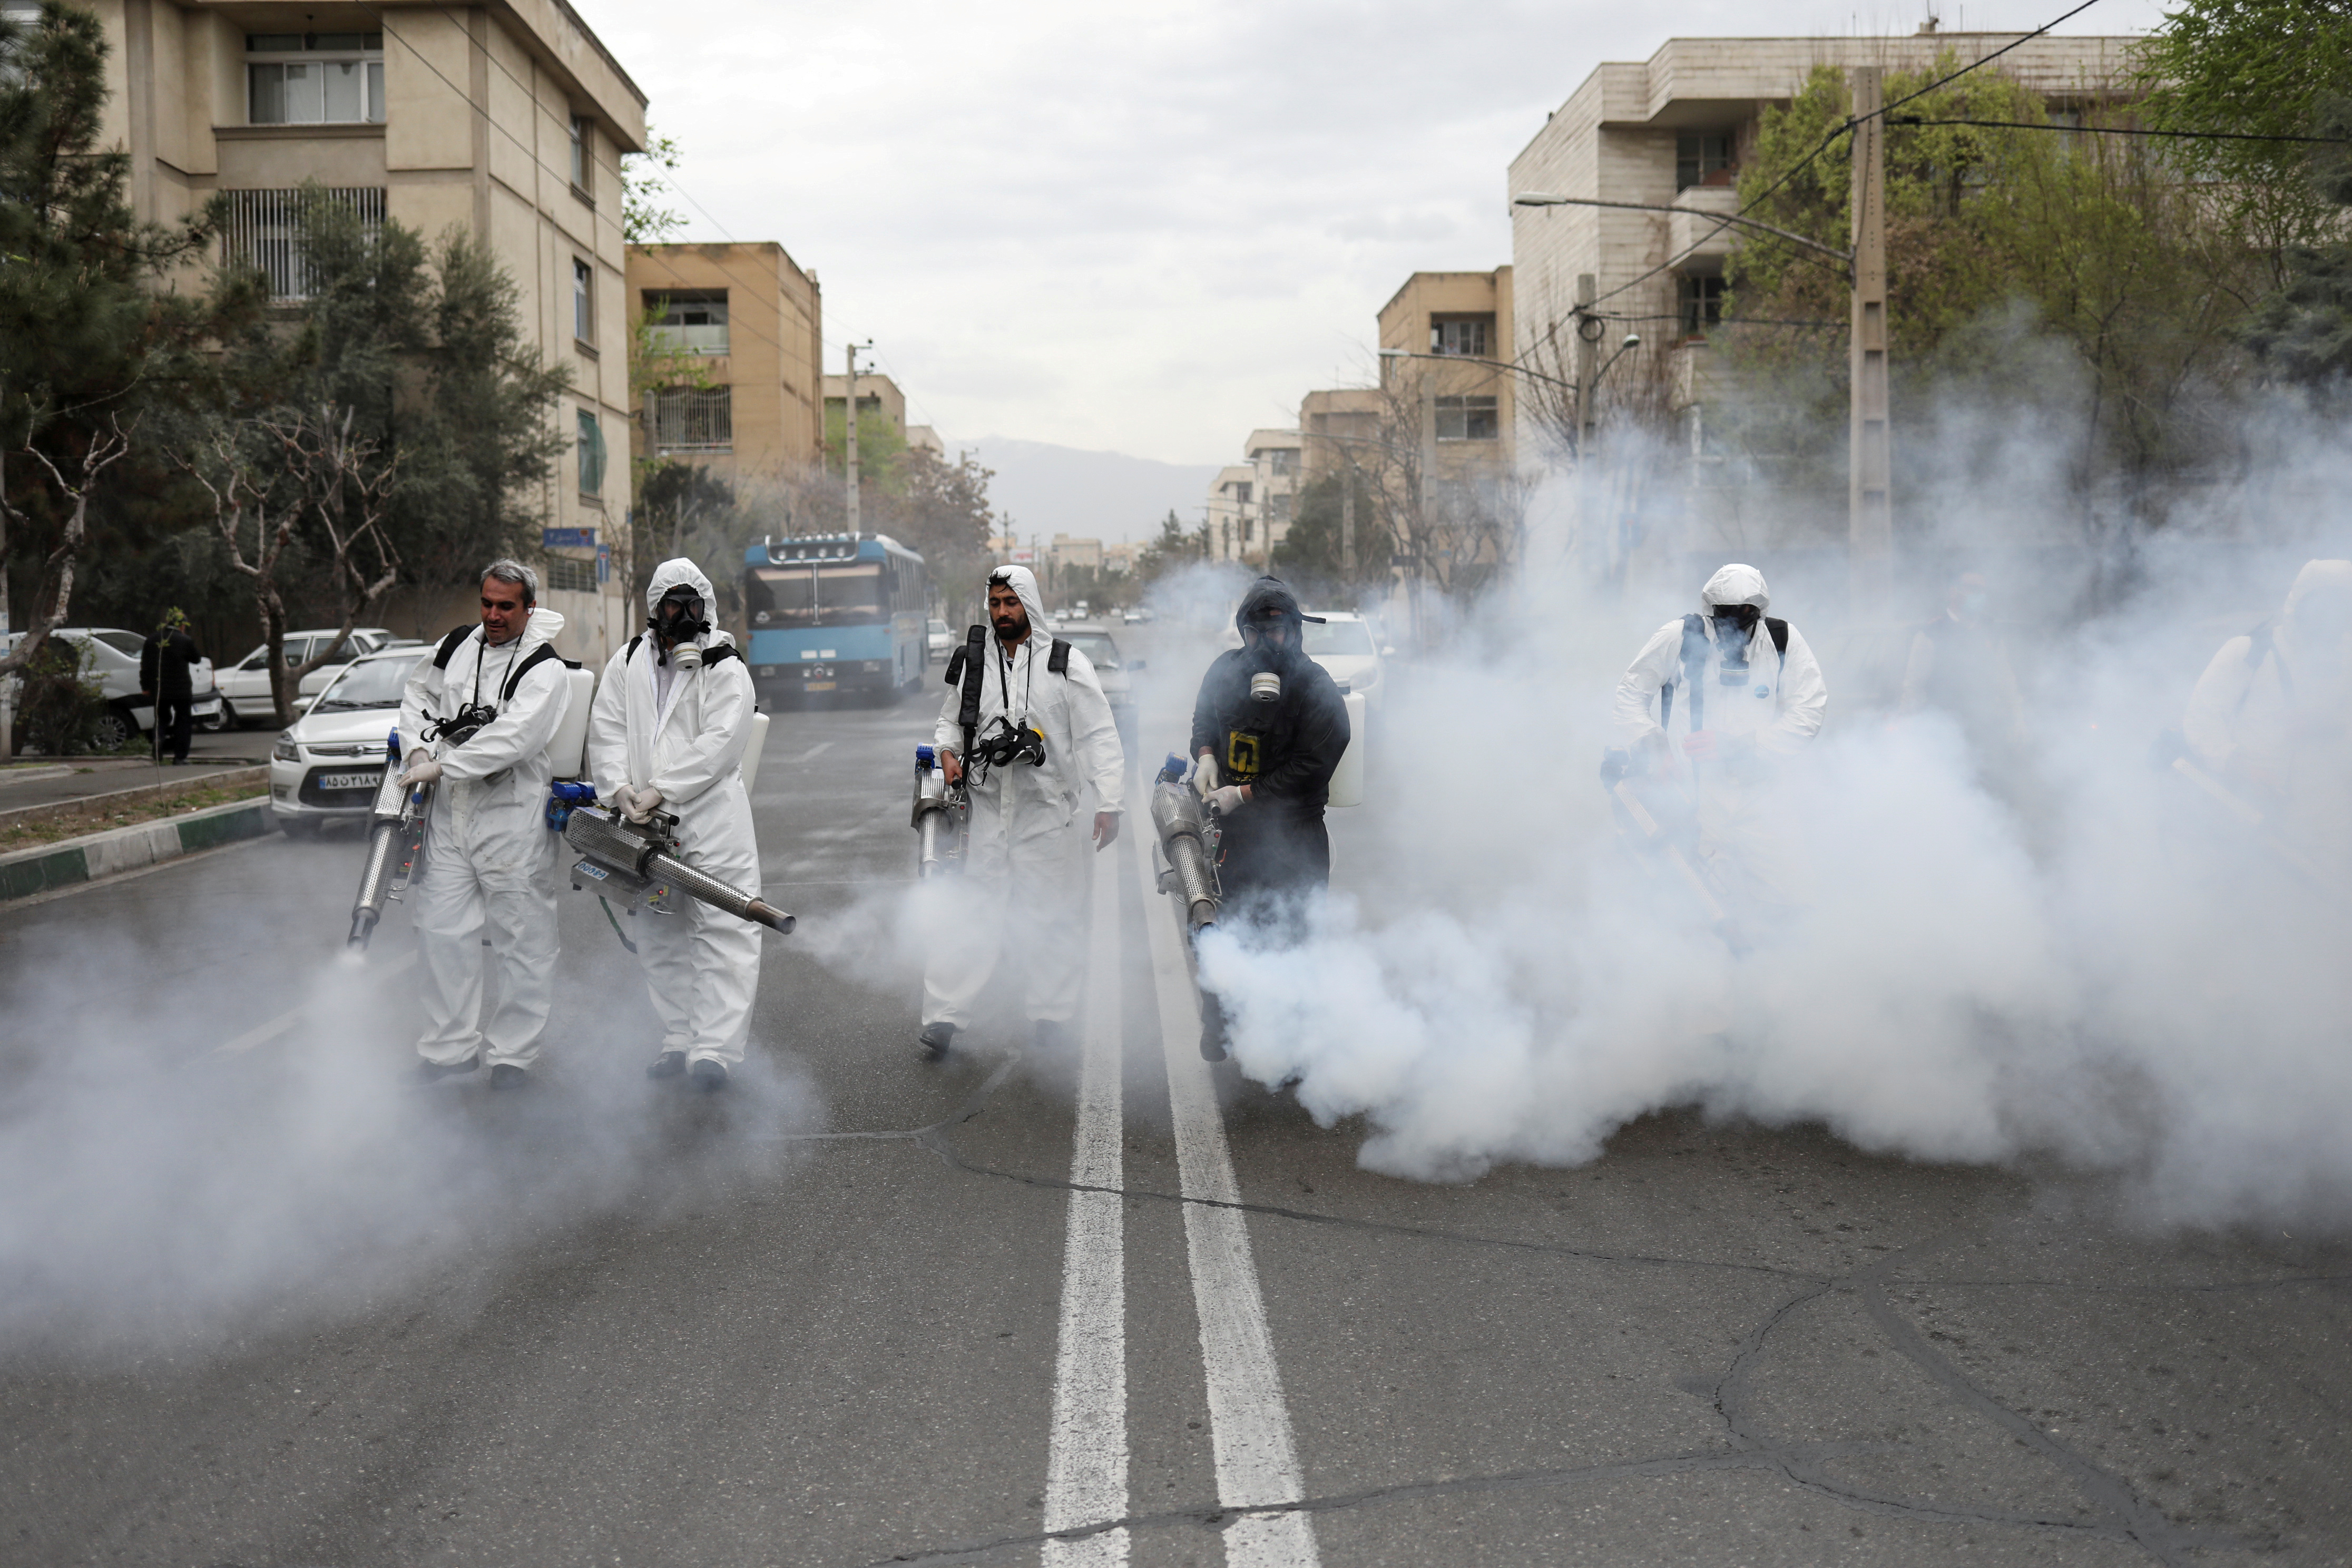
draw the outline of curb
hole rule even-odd
[[[275,831],[277,825],[268,795],[150,823],[139,824],[64,842],[0,855],[0,903],[119,873]]]
[[[115,809],[185,794],[198,788],[230,788],[268,782],[268,763],[225,769],[190,770],[173,779],[91,795],[76,796],[0,811],[0,829],[26,823],[36,823],[81,811]]]

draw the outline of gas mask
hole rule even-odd
[[[710,631],[704,600],[691,584],[682,584],[671,588],[656,604],[646,623],[660,643],[660,658],[681,668],[698,668],[701,661],[701,652],[691,640]]]
[[[1255,700],[1270,703],[1279,700],[1282,690],[1282,673],[1288,668],[1297,647],[1297,633],[1286,617],[1269,616],[1254,620],[1245,640],[1245,664],[1251,673],[1250,694]]]
[[[1726,605],[1714,606],[1710,612],[1721,664],[1719,683],[1726,686],[1744,686],[1748,679],[1748,644],[1762,612],[1753,605]]]

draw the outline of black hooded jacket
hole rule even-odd
[[[1299,633],[1302,616],[1295,596],[1278,578],[1261,577],[1243,600],[1235,619],[1240,627],[1270,606],[1287,616],[1294,633],[1277,658],[1248,646],[1223,653],[1209,667],[1197,697],[1190,748],[1194,757],[1206,749],[1215,757],[1223,783],[1251,784],[1253,807],[1305,816],[1318,815],[1328,801],[1328,783],[1351,737],[1344,699],[1329,675],[1301,650]],[[1274,702],[1260,702],[1250,696],[1251,677],[1262,669],[1273,669],[1282,679],[1282,695]]]

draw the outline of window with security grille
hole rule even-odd
[[[310,297],[315,279],[302,254],[302,235],[310,201],[341,203],[356,215],[363,233],[373,238],[385,221],[386,192],[382,187],[313,188],[233,190],[223,193],[227,209],[222,230],[224,265],[250,267],[265,274],[273,300],[298,300]]]
[[[593,497],[601,495],[606,465],[606,447],[598,417],[588,410],[577,410],[577,448],[579,490],[584,496]]]
[[[543,576],[545,586],[551,590],[593,593],[597,590],[595,562],[565,557],[550,557]]]
[[[1438,440],[1496,440],[1499,438],[1498,398],[1492,395],[1465,395],[1462,396],[1441,396],[1435,399],[1435,436]]]
[[[648,395],[655,447],[658,453],[731,451],[731,386],[707,388],[675,387],[659,389]]]
[[[1493,317],[1482,316],[1433,318],[1431,353],[1440,355],[1488,358]]]
[[[382,123],[385,120],[383,33],[356,31],[256,34],[247,35],[248,121],[255,125],[308,123]]]

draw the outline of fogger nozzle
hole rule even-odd
[[[1189,929],[1196,931],[1215,922],[1221,904],[1221,890],[1204,836],[1207,826],[1201,801],[1185,784],[1163,779],[1154,784],[1150,811],[1172,880],[1172,889],[1163,882],[1163,890],[1174,890],[1184,901]]]
[[[635,824],[604,807],[582,806],[572,811],[563,831],[566,842],[584,858],[573,868],[574,879],[584,876],[597,884],[598,892],[630,904],[666,909],[661,889],[671,889],[742,920],[789,934],[796,924],[795,917],[683,861],[668,851],[675,846],[654,826]]]
[[[368,852],[356,896],[347,947],[364,952],[387,902],[405,888],[415,874],[421,846],[421,826],[430,798],[432,785],[421,785],[413,790],[401,786],[396,731],[371,814]]]

